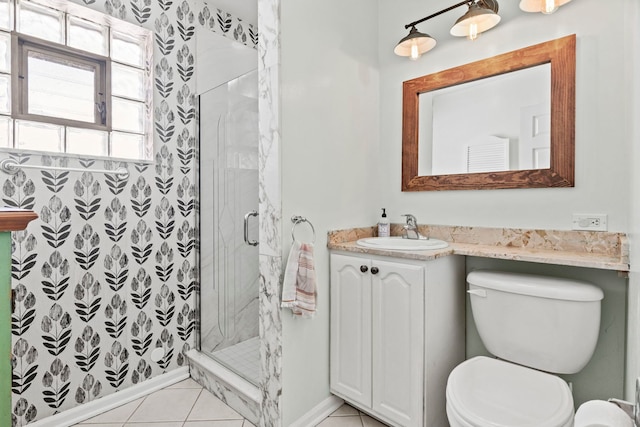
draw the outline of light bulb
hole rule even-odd
[[[469,25],[469,29],[467,37],[468,39],[473,41],[473,40],[477,39],[478,35],[478,26],[476,23],[472,23]]]
[[[412,60],[416,60],[420,58],[421,55],[419,51],[417,43],[414,41],[411,45],[410,55],[410,59]]]
[[[555,0],[542,0],[543,5],[542,3],[541,12],[544,14],[551,14],[555,12],[558,8]]]

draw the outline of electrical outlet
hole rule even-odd
[[[572,229],[575,230],[598,231],[607,231],[607,214],[573,214]]]

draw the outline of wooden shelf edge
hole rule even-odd
[[[31,221],[38,218],[38,216],[33,210],[22,210],[18,209],[4,210],[0,209],[0,232],[15,231],[24,230]]]

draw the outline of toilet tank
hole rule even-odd
[[[482,341],[489,352],[500,358],[547,372],[566,374],[578,373],[589,361],[595,349],[599,333],[602,290],[590,283],[573,280],[525,274],[481,270],[470,272],[467,278],[473,317]]]

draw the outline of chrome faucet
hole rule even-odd
[[[423,236],[421,236],[418,230],[417,220],[415,216],[411,214],[403,214],[402,216],[406,217],[406,223],[403,227],[404,233],[403,238],[412,239],[417,239],[426,238]]]

